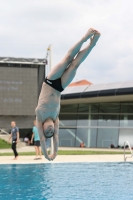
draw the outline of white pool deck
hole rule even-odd
[[[124,160],[124,159],[123,155],[64,155],[58,155],[55,159],[54,161],[50,161],[46,160],[43,156],[41,160],[34,160],[35,156],[19,156],[18,160],[13,160],[13,156],[0,156],[0,164],[28,164],[51,163],[63,163],[70,162],[68,163],[77,162],[123,162]],[[133,159],[128,160],[128,161],[133,162]]]
[[[49,161],[47,160],[43,157],[43,155],[41,160],[34,160],[35,156],[19,156],[18,160],[13,160],[13,156],[0,156],[0,164],[28,164],[51,163],[55,163],[78,162],[116,162],[124,162],[124,152],[123,154],[111,155],[57,155],[57,156],[54,161]],[[18,153],[21,152],[35,152],[34,147],[32,146],[27,146],[18,149]],[[105,149],[92,149],[82,148],[84,149],[78,148],[59,148],[59,150],[81,150],[105,151]],[[0,153],[8,152],[12,152],[12,150],[10,149],[2,149],[1,148]],[[106,151],[116,151],[123,152],[123,150],[121,149],[106,149]],[[128,158],[127,161],[132,162],[133,162],[133,158]],[[130,156],[129,154],[126,156]]]

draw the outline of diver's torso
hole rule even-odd
[[[43,123],[47,118],[52,118],[54,120],[58,117],[60,110],[60,96],[61,96],[59,91],[56,90],[45,83],[43,83],[42,86],[41,92],[38,100],[38,104],[36,110],[35,109],[37,119],[38,121]]]

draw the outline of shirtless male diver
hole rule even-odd
[[[41,147],[45,157],[47,159],[50,161],[54,159],[57,155],[59,141],[58,138],[59,124],[59,120],[58,116],[60,111],[60,100],[61,92],[70,84],[74,77],[78,68],[83,61],[84,61],[91,51],[96,44],[100,36],[100,33],[96,30],[92,28],[90,28],[84,36],[69,50],[67,54],[62,61],[57,64],[50,72],[43,82],[42,87],[39,98],[37,107],[35,111],[36,113],[37,126],[40,139]],[[49,155],[47,151],[46,142],[47,138],[51,138],[53,136],[54,151],[53,155]],[[85,41],[86,43],[89,38],[91,40],[90,41],[88,45],[82,51],[81,48],[82,46]]]

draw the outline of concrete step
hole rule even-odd
[[[19,148],[27,146],[28,145],[24,142],[18,142],[17,147]]]

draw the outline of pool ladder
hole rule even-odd
[[[128,141],[125,141],[124,144],[124,162],[126,162],[126,159],[129,158],[133,157],[133,152],[130,145]],[[127,143],[131,154],[131,156],[130,157],[126,157],[125,152],[125,147]]]

